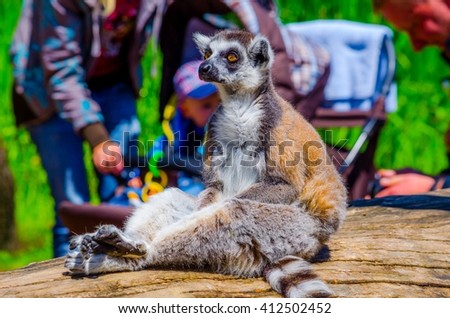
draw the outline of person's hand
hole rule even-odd
[[[130,179],[127,184],[130,187],[138,188],[142,188],[143,187],[143,183],[139,177],[135,177],[131,179]]]
[[[435,179],[431,177],[425,175],[414,173],[396,174],[395,170],[379,170],[378,173],[380,177],[380,185],[384,188],[374,197],[382,197],[392,195],[401,195],[422,193],[430,191],[435,182]]]
[[[117,143],[110,141],[106,141],[101,143],[93,148],[92,158],[94,165],[98,172],[105,174],[113,174],[118,175],[122,171],[124,166],[121,151],[119,146]]]
[[[450,34],[450,7],[448,1],[436,1],[431,4],[419,2],[413,7],[413,16],[420,18],[416,28],[414,32],[423,32],[423,36],[429,44],[434,44],[446,50],[445,43]]]

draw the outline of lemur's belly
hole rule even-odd
[[[226,106],[220,108],[214,122],[215,129],[218,136],[215,142],[220,146],[212,156],[218,161],[214,164],[218,178],[223,183],[223,194],[224,198],[232,197],[245,190],[255,183],[260,181],[265,169],[265,157],[264,153],[261,149],[261,142],[259,133],[264,113],[261,106],[252,99],[247,100],[237,100],[232,102]]]
[[[242,148],[237,148],[229,149],[228,153],[225,152],[219,165],[217,171],[219,179],[223,185],[223,194],[224,198],[232,197],[244,191],[257,182],[260,181],[265,165],[264,153],[253,150],[249,147],[244,147]]]

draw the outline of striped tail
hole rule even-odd
[[[293,256],[287,256],[270,265],[264,270],[264,277],[274,290],[286,297],[291,298],[306,297],[310,298],[321,297],[330,297],[333,293],[329,287],[321,280],[318,277],[313,271],[310,263],[299,257]]]

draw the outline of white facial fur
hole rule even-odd
[[[251,42],[247,48],[238,40],[231,40],[225,41],[221,38],[214,37],[210,38],[196,32],[194,39],[200,51],[204,54],[208,53],[205,63],[209,63],[215,69],[213,78],[205,79],[216,83],[220,86],[226,86],[229,88],[243,92],[253,91],[266,81],[268,80],[269,72],[273,59],[273,53],[266,38],[258,35]],[[240,59],[234,63],[227,61],[226,57],[229,52],[233,52],[237,54]],[[264,57],[264,61],[260,62],[261,57]]]

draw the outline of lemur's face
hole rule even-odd
[[[254,89],[267,79],[273,56],[269,43],[264,37],[260,36],[254,37],[251,33],[243,31],[223,31],[212,37],[208,37],[197,33],[194,35],[194,39],[205,60],[199,67],[199,76],[203,81],[215,82],[221,85],[245,89]]]

